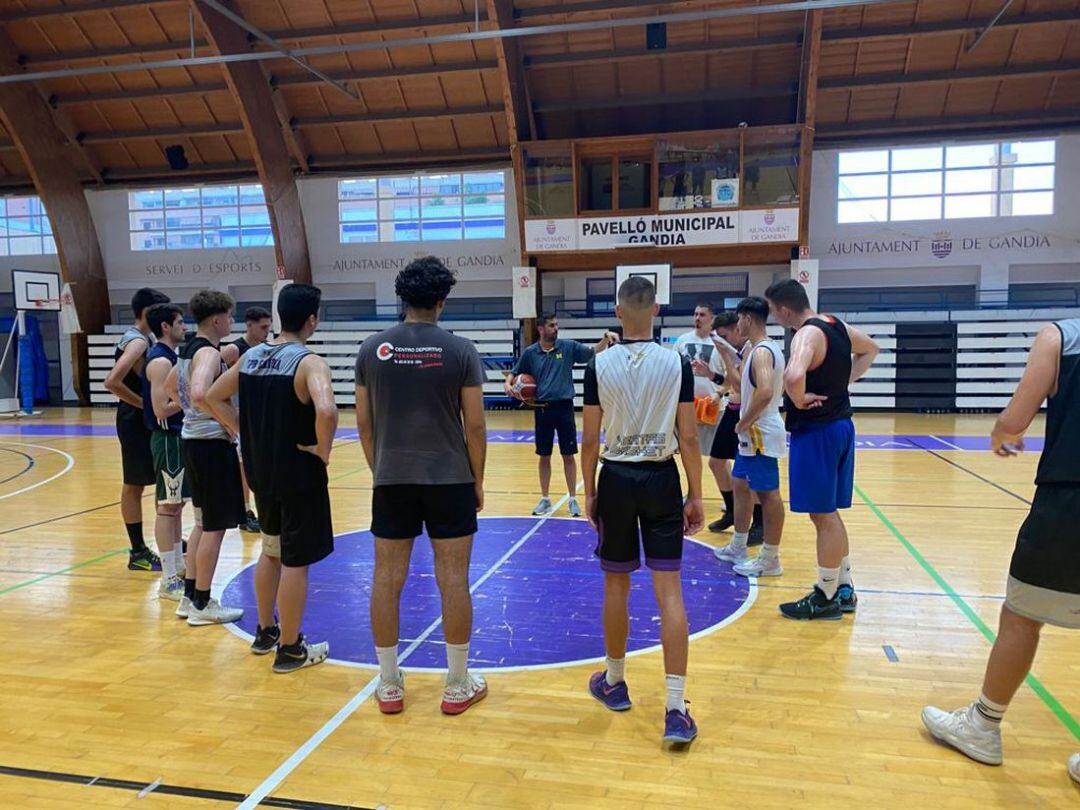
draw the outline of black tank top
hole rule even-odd
[[[1059,367],[1057,391],[1047,402],[1046,437],[1035,480],[1037,485],[1052,484],[1080,484],[1080,319],[1073,319],[1055,323],[1062,335],[1062,347]]]
[[[239,356],[242,357],[251,347],[246,341],[245,337],[242,336],[234,341],[232,345],[236,346],[239,352]]]
[[[114,355],[114,364],[124,354],[131,341],[140,340],[144,342],[144,368],[145,366],[145,357],[151,346],[151,339],[132,326],[125,331],[115,346]],[[121,421],[132,422],[142,422],[144,418],[142,409],[137,408],[120,399],[117,407],[116,418]],[[132,366],[122,380],[123,385],[136,395],[142,397],[142,379],[140,371]]]
[[[301,403],[295,392],[295,376],[301,361],[313,352],[298,343],[290,342],[279,344],[260,344],[249,349],[240,362],[239,407],[242,456],[251,489],[257,492],[277,495],[327,486],[327,468],[318,457],[297,449],[297,445],[311,446],[317,444],[314,403]]]
[[[826,354],[820,366],[806,373],[806,392],[827,396],[821,407],[803,410],[796,408],[786,393],[784,397],[786,429],[793,432],[828,422],[851,418],[852,412],[848,390],[852,366],[851,341],[844,323],[831,315],[821,315],[807,320],[802,327],[815,326],[824,333],[827,343]]]

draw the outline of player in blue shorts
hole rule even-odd
[[[798,601],[780,605],[781,614],[791,619],[840,619],[843,612],[854,612],[857,604],[851,572],[848,535],[838,510],[851,507],[854,477],[855,435],[848,387],[868,371],[879,351],[878,344],[861,331],[830,315],[819,315],[811,308],[804,286],[792,278],[772,285],[765,293],[776,321],[796,331],[784,375],[786,426],[791,435],[789,471],[790,511],[809,514],[817,533],[818,580],[812,592]]]

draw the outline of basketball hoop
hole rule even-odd
[[[50,311],[55,311],[63,305],[73,305],[73,301],[72,296],[68,295],[66,302],[63,297],[57,298],[32,298],[28,300],[33,310]]]

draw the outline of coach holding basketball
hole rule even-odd
[[[557,432],[568,494],[568,513],[574,517],[580,517],[582,513],[575,496],[577,487],[577,430],[574,412],[573,365],[584,363],[620,339],[614,332],[605,332],[601,340],[592,347],[577,341],[558,339],[559,326],[555,313],[543,313],[538,321],[539,341],[524,350],[511,371],[506,373],[505,391],[511,397],[510,380],[518,374],[530,374],[536,381],[534,419],[535,447],[539,462],[541,497],[533,512],[534,516],[552,512],[552,504],[549,494],[551,475],[551,458],[555,436]]]

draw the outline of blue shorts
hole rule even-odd
[[[843,419],[809,427],[791,434],[789,468],[789,510],[798,513],[826,514],[851,507],[854,478],[855,454],[855,430],[851,419]]]
[[[751,490],[755,492],[766,492],[779,490],[779,470],[778,459],[760,454],[756,454],[752,456],[738,453],[735,457],[732,473],[733,477],[747,481]]]

